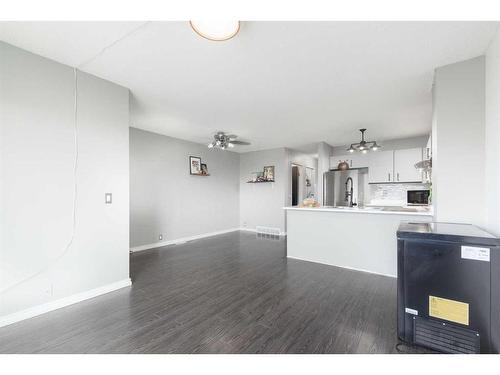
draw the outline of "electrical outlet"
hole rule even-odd
[[[105,204],[111,204],[112,202],[112,193],[105,193]]]
[[[159,238],[160,241],[163,240],[163,235],[161,234],[160,233]]]

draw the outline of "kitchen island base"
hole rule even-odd
[[[389,276],[396,277],[397,273],[397,244],[396,233],[401,221],[422,222],[432,222],[432,215],[416,215],[400,213],[346,211],[319,209],[285,208],[287,221],[287,257]]]

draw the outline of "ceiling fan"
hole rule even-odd
[[[221,131],[218,131],[214,136],[214,140],[208,144],[208,148],[220,149],[224,150],[228,148],[232,148],[236,145],[250,145],[251,143],[243,141],[236,141],[237,135],[231,134],[228,135]]]

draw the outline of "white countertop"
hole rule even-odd
[[[433,216],[433,210],[429,207],[419,207],[421,206],[413,207],[373,207],[367,206],[359,208],[360,207],[334,207],[330,206],[314,207],[302,207],[294,206],[292,207],[284,207],[285,210],[307,211],[330,212],[353,213],[374,214],[393,215],[426,216]]]

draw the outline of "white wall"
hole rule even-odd
[[[286,148],[278,148],[269,150],[250,152],[240,154],[240,226],[244,228],[254,229],[258,226],[263,226],[279,228],[281,232],[285,232],[285,214],[283,208],[286,204],[286,200],[288,181],[288,157]],[[275,183],[247,183],[253,176],[251,172],[262,171],[264,166],[270,166],[275,165]]]
[[[485,114],[485,137],[486,149],[485,155],[486,195],[485,193],[487,211],[486,222],[486,229],[497,236],[500,236],[500,29],[490,45],[486,53],[485,70],[486,91]]]
[[[163,234],[163,241],[167,241],[231,229],[239,228],[239,154],[227,151],[210,150],[206,146],[133,128],[130,129],[130,247],[159,243],[159,234]],[[194,176],[189,174],[189,156],[199,156],[207,164],[210,176]]]
[[[128,150],[129,96],[128,89],[81,72],[78,75],[78,141],[79,154],[77,174],[76,228],[73,245],[64,253],[72,233],[74,177],[73,171],[75,150],[74,141],[74,73],[72,68],[52,61],[0,42],[0,291],[0,323],[12,314],[121,281],[129,282],[129,259],[128,248],[129,226]],[[113,192],[113,204],[104,204],[105,192]]]
[[[432,137],[433,141],[433,202],[437,221],[444,221],[470,223],[481,226],[485,225],[485,118],[484,114],[485,102],[485,61],[484,56],[449,65],[436,69],[434,87],[434,120]]]

